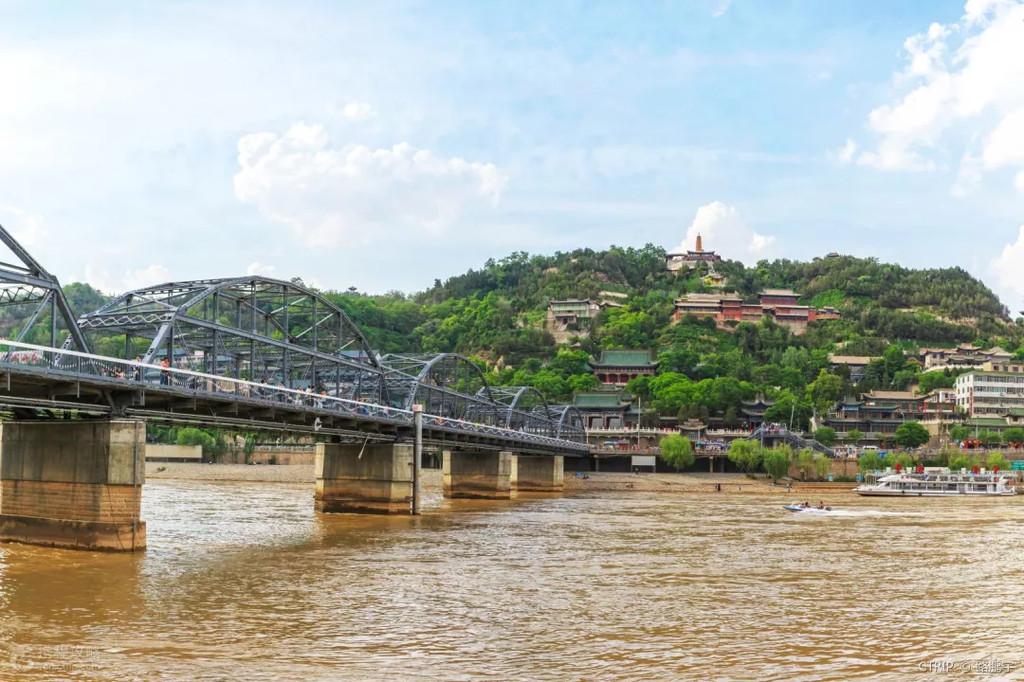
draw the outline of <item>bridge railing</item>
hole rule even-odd
[[[144,386],[194,395],[230,397],[235,400],[293,407],[311,411],[348,416],[355,419],[409,425],[413,423],[413,413],[409,410],[303,390],[208,374],[170,366],[166,367],[97,355],[5,340],[0,340],[0,366],[12,371],[20,370],[29,373],[57,374],[63,377],[87,378],[124,388]],[[428,428],[459,433],[467,433],[554,447],[563,447],[571,442],[583,450],[587,444],[562,440],[529,430],[512,429],[448,417],[424,414],[424,423]]]

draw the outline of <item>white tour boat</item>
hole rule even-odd
[[[1016,481],[1015,473],[1003,472],[986,472],[982,468],[977,474],[963,469],[956,473],[947,468],[929,468],[916,472],[907,471],[897,472],[888,471],[867,477],[875,479],[853,489],[858,495],[866,496],[922,497],[927,496],[937,497],[960,496],[1003,496],[1016,495],[1017,491],[1013,486]]]

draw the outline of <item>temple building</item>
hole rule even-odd
[[[864,379],[866,375],[866,370],[869,364],[880,358],[877,356],[860,356],[838,355],[831,355],[829,359],[830,367],[835,370],[842,366],[848,367],[849,373],[849,379],[856,382]]]
[[[591,370],[601,384],[612,386],[623,386],[631,380],[640,376],[653,376],[656,372],[658,364],[652,357],[650,350],[603,350],[600,360],[590,362]]]
[[[775,404],[775,401],[766,400],[764,396],[759,394],[754,401],[743,401],[742,406],[740,411],[744,429],[753,430],[760,426],[764,421],[764,415],[766,410]]]
[[[849,397],[838,404],[823,420],[824,424],[835,429],[841,440],[851,431],[859,431],[863,439],[877,441],[891,441],[898,427],[908,421],[916,421],[923,424],[935,437],[939,432],[939,425],[958,419],[954,391],[950,389],[938,389],[926,395],[918,395],[912,391],[874,391],[862,394],[856,398]]]
[[[921,348],[918,357],[922,364],[924,371],[947,369],[969,369],[982,367],[987,363],[1007,363],[1014,355],[998,347],[988,350],[977,347],[969,343],[958,345],[955,349],[941,348]]]
[[[692,269],[696,265],[703,262],[711,264],[722,260],[721,256],[717,255],[715,251],[703,251],[702,236],[698,233],[696,239],[695,250],[688,250],[684,252],[674,252],[666,254],[666,266],[669,271],[677,272],[685,268]]]
[[[589,335],[591,321],[601,312],[602,308],[598,302],[589,299],[549,301],[545,328],[554,336],[557,343],[563,343],[572,336],[578,336],[583,337]]]
[[[759,303],[744,302],[738,294],[689,294],[675,300],[674,320],[678,321],[690,314],[700,317],[712,317],[720,328],[729,328],[743,321],[755,323],[766,317],[771,317],[777,323],[790,329],[794,334],[801,335],[805,332],[808,324],[818,319],[818,310],[812,307],[797,304],[799,294],[787,289],[766,289],[759,294]],[[838,312],[830,307],[823,319],[838,319]]]
[[[600,293],[600,300],[586,299],[553,300],[549,301],[545,327],[554,336],[556,343],[564,343],[573,337],[585,337],[589,335],[591,322],[601,311],[611,307],[622,307],[628,295],[616,292],[603,292]]]
[[[632,398],[619,390],[613,391],[598,391],[575,394],[574,399],[574,405],[580,410],[584,417],[585,428],[589,431],[604,431],[634,427],[636,414],[632,407]]]

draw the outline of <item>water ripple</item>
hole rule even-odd
[[[1016,500],[862,500],[843,495],[827,502],[845,508],[841,515],[805,518],[786,513],[775,497],[617,493],[493,502],[450,502],[431,494],[420,518],[316,515],[309,486],[156,481],[146,486],[144,501],[150,548],[142,557],[81,553],[9,545],[0,547],[0,679],[191,679],[196,678],[309,679],[713,679],[797,680],[904,679],[937,659],[1024,661],[1024,624],[1015,594],[1024,578],[1024,504]],[[60,651],[70,662],[59,670],[51,666]]]

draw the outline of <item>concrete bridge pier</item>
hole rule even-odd
[[[320,512],[338,513],[409,514],[413,471],[413,446],[409,444],[379,443],[317,443],[315,453],[316,488],[315,493],[315,509]]]
[[[510,499],[510,480],[513,455],[507,451],[473,451],[458,450],[443,452],[442,462],[443,476],[443,497],[454,499]]]
[[[143,550],[146,546],[146,527],[139,517],[145,471],[145,424],[139,421],[117,420],[56,421],[11,421],[0,424],[0,540],[84,550],[129,551]]]
[[[511,479],[511,486],[520,492],[537,492],[554,493],[563,491],[564,461],[563,456],[525,456],[517,455],[512,458]]]

